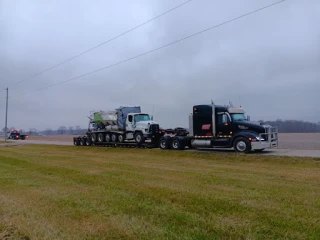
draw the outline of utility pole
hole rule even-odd
[[[5,143],[7,140],[7,123],[8,109],[8,88],[6,88],[6,109],[5,124]]]

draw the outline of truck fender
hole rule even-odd
[[[254,132],[246,131],[242,131],[238,133],[237,133],[232,137],[231,141],[230,145],[231,143],[231,146],[233,146],[235,139],[240,138],[238,137],[242,137],[248,139],[254,139],[259,135]]]

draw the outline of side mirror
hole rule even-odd
[[[250,116],[248,115],[247,117],[247,121],[250,121]]]
[[[153,120],[153,116],[150,116],[151,120]]]

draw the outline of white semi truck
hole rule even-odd
[[[118,143],[123,143],[126,141],[133,141],[139,144],[143,144],[146,140],[151,139],[153,135],[159,131],[159,124],[153,121],[153,117],[146,113],[141,113],[141,106],[129,107],[122,106],[112,111],[101,111],[95,112],[88,118],[90,119],[89,124],[86,141],[85,143],[86,145],[94,143],[111,143],[109,142]]]

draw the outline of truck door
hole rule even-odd
[[[126,125],[126,131],[129,132],[133,132],[135,128],[133,115],[129,115],[127,116]]]
[[[229,145],[231,140],[230,131],[230,124],[231,122],[228,115],[224,112],[218,112],[216,116],[216,135],[215,146],[225,146]]]

